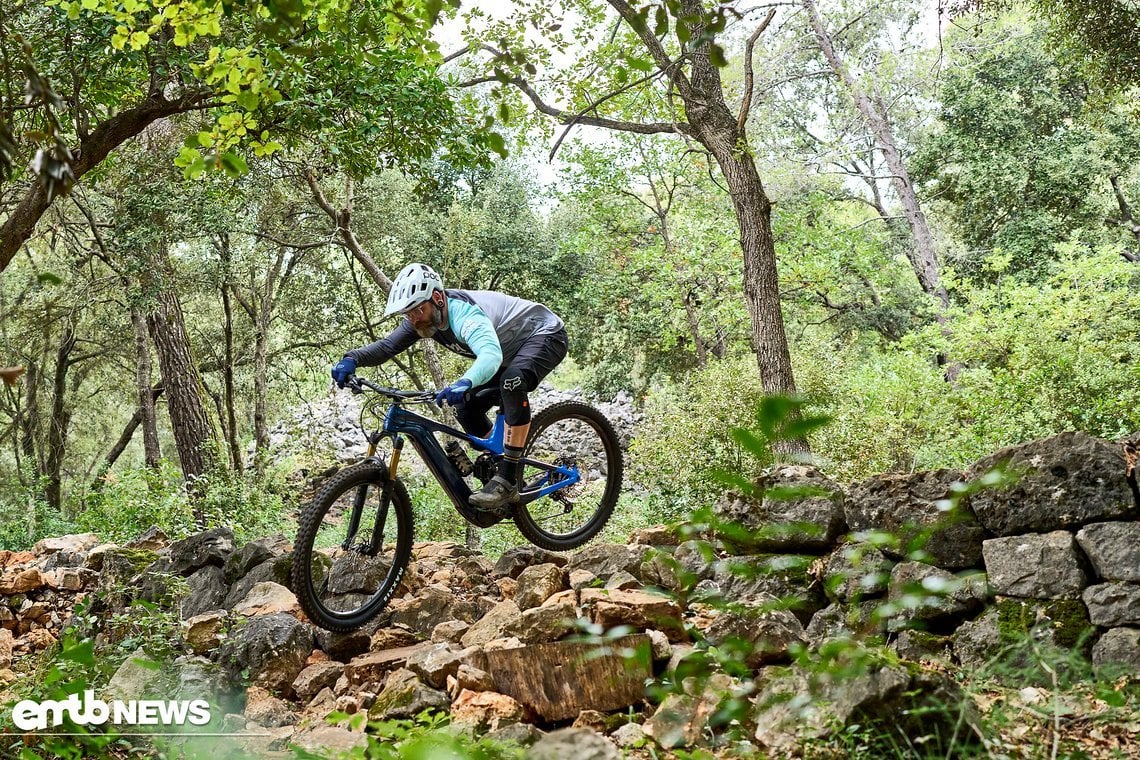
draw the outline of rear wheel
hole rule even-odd
[[[360,627],[382,610],[394,595],[410,560],[413,538],[412,510],[406,490],[400,480],[391,480],[386,467],[377,462],[365,462],[339,472],[328,481],[302,515],[293,555],[292,577],[293,589],[304,611],[315,624],[332,631],[348,631]],[[360,507],[360,519],[354,526],[352,517],[357,503]],[[383,498],[386,486],[388,494],[386,509]],[[382,521],[382,529],[377,531],[378,520]]]
[[[593,407],[577,402],[563,402],[551,406],[534,416],[529,432],[525,458],[578,470],[580,478],[578,482],[518,507],[514,519],[521,533],[535,545],[551,550],[567,550],[581,546],[600,532],[613,512],[620,492],[623,470],[622,454],[616,433],[607,418]],[[558,481],[547,469],[524,463],[519,489],[525,493]]]

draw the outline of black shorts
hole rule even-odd
[[[530,420],[530,413],[526,394],[534,390],[538,385],[567,355],[568,341],[565,328],[555,333],[535,335],[526,341],[515,355],[487,382],[473,389],[472,395],[481,390],[493,387],[501,389],[498,395],[488,394],[487,398],[474,398],[457,409],[457,418],[463,428],[473,435],[484,436],[492,427],[485,414],[494,406],[502,405],[508,424],[524,424]],[[521,383],[512,379],[519,378]]]

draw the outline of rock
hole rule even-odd
[[[843,545],[835,550],[828,558],[825,573],[824,589],[827,597],[833,601],[845,602],[880,595],[887,590],[890,573],[893,564],[881,551],[871,544],[858,542]]]
[[[494,576],[516,578],[527,567],[542,564],[553,564],[560,567],[567,566],[567,557],[528,545],[509,549],[502,554],[496,563],[493,572]]]
[[[565,728],[550,733],[538,740],[527,753],[527,760],[566,760],[570,758],[577,760],[621,760],[621,754],[615,745],[606,738],[589,729],[579,728]]]
[[[983,542],[983,552],[990,583],[996,594],[1033,598],[1077,599],[1087,583],[1074,537],[1066,531],[1055,531],[1042,535],[1026,535],[992,539]]]
[[[641,724],[629,722],[631,723],[625,723],[612,732],[610,736],[611,740],[621,749],[630,749],[644,745],[647,736]]]
[[[648,550],[645,546],[629,546],[622,544],[593,544],[575,553],[566,566],[568,571],[585,570],[604,580],[621,570],[634,575],[638,572]]]
[[[221,700],[229,699],[231,694],[224,670],[220,665],[204,657],[196,656],[180,656],[174,660],[174,667],[177,675],[173,693],[163,696],[176,700],[184,700],[205,699],[216,704]]]
[[[33,546],[32,553],[38,557],[43,557],[60,552],[81,554],[99,544],[99,537],[93,533],[85,533],[83,534],[72,534],[59,537],[42,539]]]
[[[760,498],[728,494],[714,505],[714,513],[722,521],[732,524],[735,528],[726,532],[727,540],[744,550],[784,552],[821,552],[830,548],[837,537],[845,531],[843,489],[809,465],[779,465],[753,483]]]
[[[518,585],[514,599],[519,609],[524,610],[539,606],[548,598],[554,594],[566,588],[566,573],[564,569],[552,563],[545,563],[525,568],[517,577]]]
[[[398,669],[402,669],[410,657],[425,649],[430,648],[431,644],[422,643],[409,646],[366,653],[352,659],[345,667],[344,674],[349,683],[357,685],[374,681],[383,681],[385,675]]]
[[[10,630],[0,628],[0,670],[9,669],[12,663],[13,647],[14,638]]]
[[[272,582],[262,582],[255,585],[245,599],[232,609],[235,614],[251,617],[261,615],[284,613],[298,617],[302,614],[299,603],[295,595],[288,588]]]
[[[541,606],[526,610],[517,618],[507,623],[502,630],[503,635],[516,637],[526,645],[555,641],[576,630],[576,626],[579,615],[578,608],[571,601],[562,604]]]
[[[218,527],[172,543],[168,548],[168,568],[171,573],[186,576],[207,565],[215,565],[221,569],[234,550],[234,535],[229,527]],[[221,577],[224,584],[224,571]]]
[[[1092,663],[1099,668],[1111,669],[1115,668],[1134,673],[1140,672],[1140,628],[1111,628],[1103,634],[1092,650]]]
[[[894,612],[888,621],[888,628],[895,631],[910,626],[912,621],[944,621],[965,616],[981,608],[989,597],[985,574],[971,574],[956,576],[947,571],[924,563],[914,562],[901,562],[892,569],[888,592],[888,599]]]
[[[802,624],[789,610],[772,608],[778,606],[776,598],[765,600],[757,599],[730,610],[720,610],[704,630],[704,636],[709,643],[718,646],[735,643],[745,647],[744,661],[747,666],[754,669],[762,665],[788,660],[789,648],[794,644],[807,642]]]
[[[407,600],[395,600],[392,604],[392,620],[394,624],[403,625],[424,637],[429,637],[436,626],[456,618],[451,609],[456,601],[456,596],[451,590],[440,586],[426,586],[417,596]]]
[[[454,620],[442,622],[433,629],[431,635],[430,640],[435,643],[442,643],[449,642],[458,644],[462,637],[469,629],[470,625],[463,621]]]
[[[1140,626],[1140,586],[1116,582],[1091,586],[1084,591],[1082,598],[1088,610],[1091,622],[1096,625],[1106,627]]]
[[[422,639],[420,635],[403,625],[397,624],[376,630],[371,636],[369,650],[374,651],[380,651],[412,646],[421,643]]]
[[[448,677],[455,677],[461,663],[465,658],[478,650],[472,649],[454,652],[448,644],[432,644],[420,648],[406,659],[405,667],[418,675],[427,684],[440,689],[444,688]]]
[[[31,567],[29,568],[18,568],[5,573],[0,578],[0,595],[11,595],[24,593],[41,588],[46,584],[39,569]]]
[[[705,599],[719,598],[729,603],[768,600],[773,597],[794,602],[790,610],[803,622],[810,620],[811,615],[826,605],[820,582],[809,571],[815,558],[809,556],[785,555],[756,555],[754,556],[728,557],[716,563],[712,580],[719,590],[719,594],[705,595]]]
[[[466,547],[450,541],[440,542],[429,542],[414,543],[413,548],[413,560],[418,561],[438,561],[450,559],[458,559],[473,556],[476,552]]]
[[[286,614],[280,613],[251,618],[234,628],[219,650],[219,659],[236,681],[245,670],[252,683],[282,694],[288,694],[293,682],[304,667],[307,659],[313,648],[314,636],[311,627]]]
[[[216,565],[206,565],[193,572],[187,580],[188,592],[179,602],[182,619],[188,619],[208,611],[223,608],[228,590],[222,568]],[[165,595],[165,588],[159,597]]]
[[[452,725],[469,729],[480,734],[509,724],[523,722],[527,717],[525,708],[517,701],[506,695],[490,691],[473,691],[464,689],[451,705],[451,721]]]
[[[600,582],[598,578],[591,572],[584,570],[573,570],[568,573],[569,585],[570,589],[577,591],[594,585]]]
[[[1107,522],[1087,525],[1077,533],[1077,541],[1090,561],[1097,577],[1109,581],[1140,582],[1140,522]]]
[[[1136,518],[1137,511],[1131,491],[1125,477],[1126,464],[1120,446],[1079,432],[1067,432],[1045,439],[1005,448],[976,462],[966,475],[972,480],[1002,464],[1021,477],[1007,488],[983,490],[971,497],[971,505],[980,523],[991,533],[1002,536],[1033,532],[1042,533],[1081,526],[1093,522]]]
[[[296,724],[297,716],[285,701],[274,696],[264,689],[256,686],[252,686],[247,689],[247,702],[244,714],[246,719],[266,728],[271,728]]]
[[[140,646],[118,668],[107,684],[104,690],[108,697],[125,701],[163,698],[162,676],[157,667],[158,663],[148,656]]]
[[[217,648],[224,638],[227,615],[224,610],[213,610],[195,616],[183,621],[181,628],[183,638],[192,651],[197,654],[204,654]]]
[[[411,670],[402,669],[394,672],[388,677],[384,689],[377,697],[375,702],[369,709],[369,718],[382,720],[414,717],[425,710],[447,710],[451,703],[446,693],[423,684]]]
[[[343,673],[346,667],[343,663],[332,661],[325,661],[306,666],[297,676],[292,684],[292,688],[298,699],[304,702],[309,702],[324,689],[332,687]]]
[[[321,757],[330,756],[336,756],[341,753],[346,753],[365,750],[368,745],[367,734],[351,731],[345,728],[325,725],[318,726],[296,733],[291,739],[291,743],[308,752],[316,754]]]
[[[798,668],[772,676],[757,699],[755,738],[767,749],[785,752],[804,741],[821,738],[853,724],[872,729],[869,738],[882,744],[866,748],[870,756],[886,756],[900,735],[938,756],[961,756],[977,738],[974,729],[978,724],[978,711],[972,700],[946,675],[913,667],[890,667],[878,666],[848,678],[827,681],[813,680]]]
[[[487,740],[523,746],[531,746],[545,735],[543,731],[528,723],[513,723],[488,732],[483,736]]]
[[[952,470],[935,470],[913,473],[891,473],[874,476],[850,488],[845,506],[846,521],[852,531],[885,531],[897,537],[898,545],[885,545],[882,552],[894,559],[908,559],[916,549],[926,552],[930,564],[949,569],[973,568],[980,564],[984,531],[964,500],[951,509],[952,487],[964,480],[963,473]]]
[[[679,540],[676,531],[672,528],[662,525],[657,525],[634,530],[631,534],[628,543],[635,544],[657,546],[678,546]]]
[[[255,540],[235,550],[225,561],[224,570],[227,583],[232,584],[244,576],[260,564],[291,552],[292,548],[290,543],[284,536],[278,535]]]
[[[75,592],[82,590],[87,583],[95,579],[96,573],[86,568],[59,568],[42,573],[44,583],[48,588]]]
[[[131,549],[156,552],[166,547],[168,543],[168,536],[159,526],[152,526],[138,536],[127,543],[126,548]]]
[[[473,624],[460,640],[463,647],[482,646],[493,639],[502,638],[506,627],[521,617],[521,613],[517,605],[512,601],[504,601],[492,608],[484,617]]]
[[[651,644],[651,651],[654,662],[660,662],[667,661],[672,657],[673,647],[664,632],[654,629],[649,629],[644,632],[649,637]]]
[[[952,639],[948,636],[940,636],[924,631],[902,630],[890,647],[902,658],[916,662],[936,660],[949,661],[949,654]]]
[[[990,610],[974,620],[967,621],[960,625],[952,636],[954,653],[963,667],[971,669],[977,669],[987,664],[999,651],[1002,644],[1002,639],[998,623],[998,614],[996,610]]]
[[[315,632],[318,647],[331,658],[343,663],[370,650],[372,640],[369,634],[362,630],[340,633],[318,628]]]
[[[664,632],[673,641],[681,640],[684,636],[679,605],[671,599],[644,591],[584,589],[581,593],[581,606],[593,622],[605,628],[626,625],[638,630],[653,628]]]
[[[494,682],[489,673],[468,663],[461,663],[455,675],[456,693],[464,690],[477,691],[494,691]]]
[[[56,636],[45,628],[33,628],[16,641],[16,645],[22,645],[25,650],[33,652],[41,651],[49,648],[56,644],[57,640]]]
[[[291,581],[290,575],[292,562],[290,555],[282,555],[258,564],[232,584],[222,604],[224,608],[231,609],[245,599],[254,586],[262,582],[275,582],[290,589]]]
[[[705,735],[710,716],[716,711],[721,703],[731,696],[734,686],[732,679],[723,674],[715,673],[701,681],[699,693],[669,694],[642,727],[644,734],[650,737],[665,750],[706,744]]]

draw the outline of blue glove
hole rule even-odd
[[[466,378],[462,378],[440,390],[436,395],[435,400],[436,404],[441,406],[446,403],[454,407],[463,403],[466,392],[472,388],[472,382]]]
[[[346,356],[333,366],[331,373],[332,378],[339,388],[343,389],[348,378],[355,373],[357,365],[355,360]]]

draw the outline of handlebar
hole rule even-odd
[[[366,388],[393,400],[414,403],[434,403],[435,395],[434,391],[404,390],[381,386],[360,376],[352,375],[345,380],[345,386],[355,394],[363,393]]]

